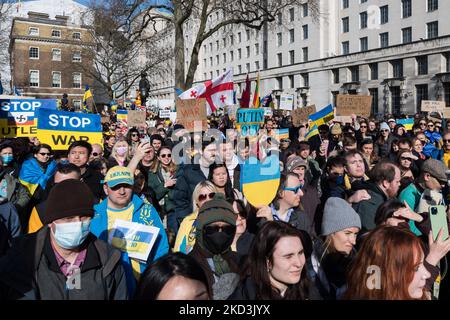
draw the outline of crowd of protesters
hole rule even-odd
[[[129,128],[112,113],[109,123],[103,123],[103,145],[75,140],[66,151],[54,150],[34,137],[1,139],[0,151],[0,299],[44,299],[169,300],[174,299],[317,300],[368,299],[445,299],[450,297],[450,278],[447,274],[450,243],[441,229],[437,238],[433,237],[429,207],[443,205],[449,217],[450,125],[440,114],[434,117],[416,114],[410,131],[392,116],[376,120],[352,116],[351,123],[331,122],[318,126],[318,134],[306,139],[308,123],[295,128],[289,115],[267,115],[255,148],[251,138],[241,138],[236,131],[235,119],[227,115],[209,115],[208,126],[200,135],[189,133],[181,124],[149,115],[145,126]],[[254,207],[245,197],[240,180],[243,165],[252,155],[261,158],[274,153],[279,154],[281,177],[276,195],[269,205]],[[128,250],[113,240],[117,219],[160,229],[147,260],[130,257]],[[275,129],[288,128],[289,137],[277,138]],[[212,128],[221,132],[220,138],[204,138]]]

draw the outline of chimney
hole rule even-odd
[[[49,15],[45,13],[42,13],[29,11],[28,14],[27,12],[29,18],[32,19],[49,19]]]
[[[69,16],[61,15],[55,15],[55,20],[62,23],[62,24],[67,25],[67,22],[69,18]]]

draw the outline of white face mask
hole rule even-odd
[[[122,156],[125,155],[128,150],[128,147],[117,147],[116,151],[118,155]]]
[[[88,235],[90,231],[90,219],[85,221],[81,222],[55,223],[55,232],[52,231],[55,240],[59,246],[65,249],[73,249],[78,247],[84,242]]]

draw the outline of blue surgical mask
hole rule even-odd
[[[13,160],[13,155],[2,155],[2,160],[3,164],[7,165],[11,163]]]
[[[81,222],[55,223],[55,232],[53,233],[55,240],[59,246],[65,249],[73,249],[79,247],[85,240],[89,234],[90,220],[85,221]]]

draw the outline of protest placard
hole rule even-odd
[[[159,118],[163,119],[164,118],[170,118],[171,111],[170,110],[162,109],[160,110],[159,111]]]
[[[370,117],[371,113],[372,100],[372,96],[368,95],[353,95],[347,94],[345,95],[337,95],[337,99],[336,116],[350,116],[353,114],[364,117]]]
[[[146,113],[145,111],[135,110],[129,110],[127,116],[127,123],[128,127],[137,127],[145,125],[146,117]]]
[[[101,121],[102,125],[104,123],[109,123],[110,121],[110,116],[101,116]]]
[[[294,97],[292,94],[281,94],[280,97],[280,102],[279,109],[286,110],[291,110],[293,109],[293,105]]]
[[[445,101],[438,101],[422,100],[421,103],[421,111],[432,112],[440,112],[444,111],[445,107]]]
[[[99,114],[87,114],[39,108],[37,112],[37,136],[41,143],[45,143],[49,145],[55,150],[67,150],[70,145],[75,141],[81,140],[86,141],[93,145],[95,143],[102,144],[102,131],[101,118]]]
[[[308,116],[315,113],[316,111],[316,106],[314,105],[304,107],[295,109],[292,113],[292,120],[294,127],[298,127],[303,123],[307,123],[308,121]]]
[[[334,119],[335,122],[339,122],[344,124],[346,123],[350,123],[351,125],[352,121],[352,117],[350,116],[335,116]]]
[[[264,111],[264,116],[271,116],[273,115],[273,111],[271,107],[262,107],[262,108]]]
[[[180,99],[177,99],[176,104],[176,109],[179,122],[184,128],[190,132],[194,132],[194,128],[195,122],[198,122],[198,130],[207,130],[207,120],[206,101],[203,97],[198,99],[188,99],[184,100]],[[201,122],[201,127],[199,126]]]
[[[128,257],[144,261],[147,261],[149,255],[158,235],[160,229],[156,227],[128,221],[116,219],[113,227],[110,233],[109,239],[109,243],[113,246],[127,253]]]
[[[247,136],[257,136],[260,125],[264,123],[264,110],[261,108],[256,109],[252,108],[240,108],[237,112],[236,122],[239,130],[240,130],[242,136],[246,137]]]
[[[36,136],[37,130],[36,110],[40,108],[44,108],[56,110],[57,106],[57,99],[0,99],[0,138],[15,137],[29,137]]]
[[[443,111],[443,118],[448,119],[450,119],[450,108],[448,108],[446,107]]]

